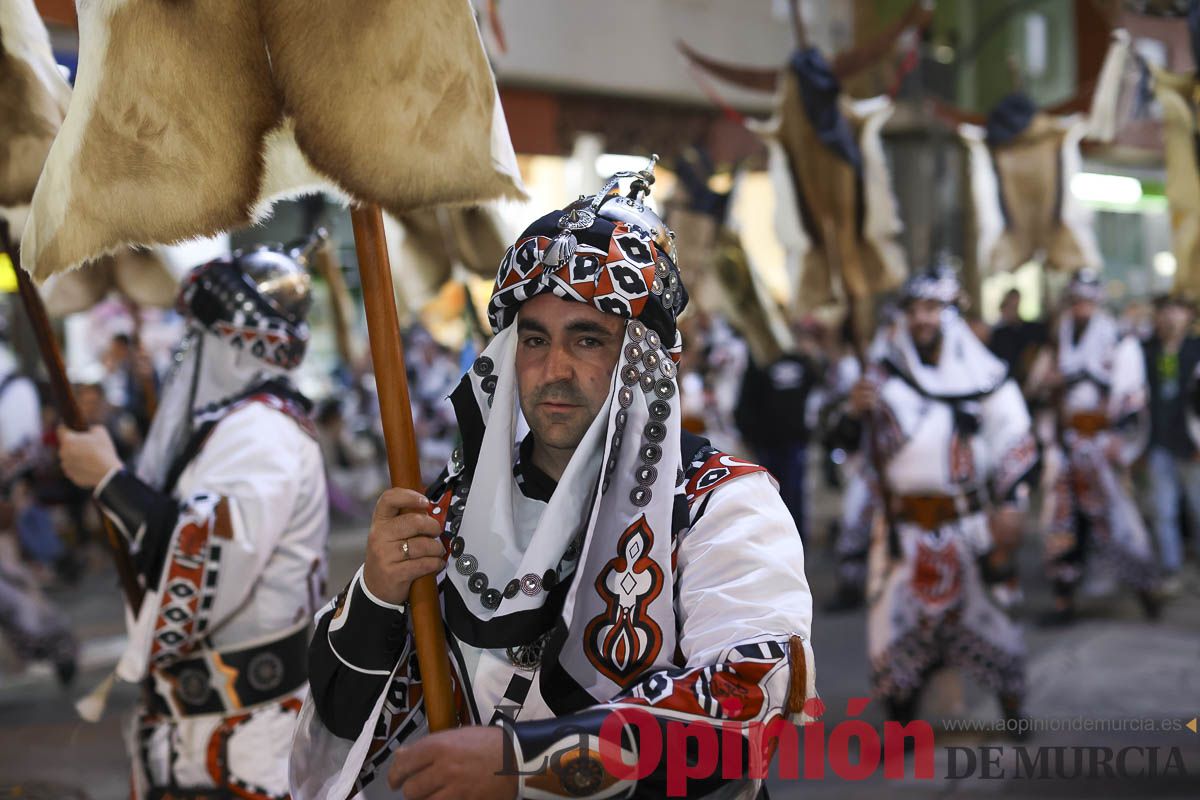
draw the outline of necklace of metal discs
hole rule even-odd
[[[452,494],[447,514],[446,530],[450,535],[450,554],[457,572],[467,578],[468,589],[479,598],[479,602],[487,610],[497,609],[503,600],[515,597],[519,592],[532,597],[544,591],[549,592],[574,570],[580,553],[584,527],[572,539],[556,566],[541,575],[531,573],[510,580],[501,591],[490,584],[490,579],[479,567],[479,558],[466,551],[466,543],[461,533],[461,524],[470,487],[469,477],[463,474]],[[551,631],[546,631],[531,643],[508,648],[508,657],[515,666],[525,669],[537,669]],[[460,452],[456,450],[451,462],[461,457]]]
[[[582,527],[569,544],[556,567],[549,569],[543,574],[528,573],[520,578],[513,578],[500,590],[491,585],[488,575],[479,569],[479,558],[465,550],[466,544],[460,530],[469,488],[469,478],[463,476],[451,498],[446,529],[450,536],[450,554],[457,572],[467,578],[468,589],[479,598],[479,602],[485,609],[492,610],[498,608],[503,599],[512,599],[520,592],[531,597],[543,591],[550,591],[573,569],[579,555],[583,531]]]

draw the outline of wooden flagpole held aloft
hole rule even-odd
[[[17,278],[19,295],[29,319],[47,372],[52,395],[64,424],[73,431],[85,431],[88,427],[79,408],[66,373],[62,357],[42,299],[29,274],[20,265],[17,249],[11,245],[6,226],[2,226],[2,244],[11,261]],[[144,592],[140,584],[125,541],[116,531],[106,517],[100,514],[125,599],[135,616],[141,608]]]
[[[422,491],[421,479],[390,265],[381,210],[375,203],[353,207],[351,214],[368,330],[391,481],[393,486]],[[410,613],[424,693],[424,700],[430,731],[438,731],[455,727],[457,718],[450,681],[449,661],[435,576],[426,576],[413,583],[409,597]]]

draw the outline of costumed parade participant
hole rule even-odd
[[[291,385],[288,374],[302,362],[309,335],[305,318],[311,303],[309,277],[290,256],[263,248],[199,266],[185,280],[178,304],[188,323],[136,470],[121,463],[103,427],[79,433],[59,428],[63,470],[79,486],[93,489],[102,510],[127,542],[146,594],[139,610],[133,610],[128,646],[116,670],[121,679],[143,683],[145,699],[130,730],[133,797],[287,797],[287,750],[307,687],[305,657],[312,615],[323,598],[328,530],[327,497],[320,452],[309,419],[309,402]]]
[[[663,764],[638,782],[609,774],[598,755],[600,726],[614,713],[646,712],[661,732],[668,720],[703,721],[747,734],[750,723],[785,717],[796,721],[806,699],[815,696],[810,630],[811,606],[799,534],[768,473],[681,432],[676,360],[682,348],[675,321],[687,302],[669,233],[639,199],[654,177],[646,171],[616,174],[597,195],[548,214],[531,224],[504,257],[488,309],[496,336],[451,395],[464,443],[427,496],[394,488],[381,496],[372,525],[365,564],[342,593],[320,614],[310,657],[312,694],[303,711],[292,757],[293,793],[296,798],[344,798],[384,776],[407,797],[572,797],[665,794]],[[438,572],[460,728],[429,734],[406,601],[413,579]],[[711,778],[690,780],[687,795],[755,796],[759,780],[722,780],[719,765]],[[637,763],[641,728],[618,719],[624,763]],[[617,194],[617,180],[636,179],[627,198]],[[519,413],[532,433],[517,442]]]
[[[1147,382],[1143,352],[1136,338],[1119,334],[1116,321],[1099,307],[1105,296],[1098,274],[1090,270],[1080,270],[1067,287],[1067,307],[1058,329],[1056,369],[1038,384],[1053,392],[1064,463],[1050,495],[1050,527],[1047,533],[1048,573],[1054,584],[1055,606],[1042,620],[1048,624],[1067,624],[1074,616],[1074,593],[1089,565],[1111,571],[1136,590],[1144,611],[1151,618],[1157,617],[1161,603],[1158,593],[1161,577],[1146,527],[1124,482],[1130,465],[1144,450],[1149,432]]]
[[[868,645],[872,688],[895,720],[908,721],[916,714],[921,692],[933,669],[956,666],[998,695],[1006,718],[1020,717],[1025,678],[1025,654],[1022,633],[989,593],[987,584],[1008,569],[1020,534],[1029,481],[1038,460],[1028,414],[1017,386],[1006,378],[1007,370],[972,333],[955,306],[962,289],[952,270],[942,266],[912,277],[902,291],[904,311],[863,378],[851,389],[844,430],[865,429],[890,494],[892,518],[876,527],[870,555]]]

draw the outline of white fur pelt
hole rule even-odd
[[[1000,190],[990,153],[985,141],[983,128],[977,125],[961,124],[958,129],[958,133],[968,153],[969,190],[973,208],[975,237],[976,263],[985,275],[994,271],[991,267],[991,253],[1004,231],[1005,224],[1000,201]]]
[[[523,194],[494,80],[467,0],[394,2],[387,0],[208,0],[204,3],[165,3],[160,0],[93,0],[79,6],[80,64],[75,93],[36,190],[23,248],[23,265],[40,279],[129,244],[171,243],[245,225],[262,217],[275,199],[321,190],[380,205],[393,214],[441,204],[471,203]]]
[[[1069,272],[1084,267],[1099,268],[1101,260],[1093,230],[1091,212],[1075,198],[1069,187],[1073,176],[1079,172],[1081,164],[1080,142],[1089,131],[1088,117],[1079,114],[1057,117],[1038,113],[1026,132],[997,151],[986,145],[984,128],[968,124],[959,125],[958,133],[968,151],[970,191],[976,230],[976,258],[981,274],[987,275],[1014,270],[1033,258],[1042,258],[1049,267]],[[1023,187],[1027,181],[1038,181],[1034,193],[1038,207],[1027,206],[1022,199],[1004,195],[1011,216],[1007,221],[1002,210],[1002,184],[1006,181]],[[1009,172],[1018,160],[1046,162],[1051,157],[1062,176],[1055,175],[1055,168],[1029,169],[1024,173]],[[1031,211],[1045,216],[1028,220]],[[996,158],[996,152],[1002,152],[1006,161]]]
[[[904,228],[897,201],[892,189],[891,176],[883,147],[882,128],[894,113],[894,103],[884,95],[853,103],[852,117],[860,120],[859,146],[862,155],[865,216],[863,226],[863,236],[876,250],[885,273],[875,291],[884,291],[898,286],[907,276],[907,259],[898,239]]]
[[[1115,137],[1120,122],[1119,111],[1126,66],[1130,61],[1129,57],[1132,47],[1131,35],[1124,29],[1113,30],[1110,44],[1097,81],[1088,115],[1088,138],[1099,142],[1111,142]]]

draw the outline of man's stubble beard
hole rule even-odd
[[[527,398],[521,398],[522,409],[536,441],[556,449],[574,449],[579,445],[595,418],[598,409],[593,411],[586,397],[576,382],[570,381],[560,381],[537,387]],[[539,405],[545,402],[565,403],[580,407],[581,411],[571,415],[580,419],[564,431],[563,426],[566,420],[559,421],[550,419],[547,413],[539,409]]]

